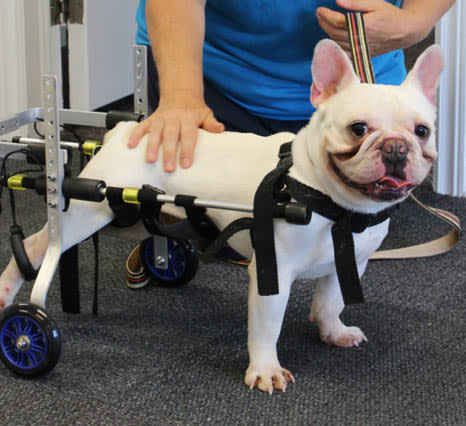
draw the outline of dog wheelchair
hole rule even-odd
[[[140,206],[136,220],[141,219],[150,237],[141,243],[141,258],[144,269],[153,279],[167,285],[181,285],[190,281],[197,271],[198,257],[191,241],[201,239],[206,235],[209,240],[216,239],[218,231],[203,213],[205,208],[225,209],[249,213],[248,217],[236,220],[222,232],[223,237],[215,240],[211,254],[234,233],[243,229],[250,229],[256,253],[259,295],[269,295],[278,293],[277,273],[273,271],[274,260],[273,219],[280,218],[295,224],[308,224],[313,211],[333,221],[332,235],[334,239],[335,263],[345,304],[363,301],[354,259],[353,233],[357,233],[386,219],[386,214],[375,217],[344,211],[323,194],[309,191],[290,179],[285,182],[298,189],[293,193],[290,189],[282,191],[280,181],[292,164],[290,145],[288,151],[279,153],[278,167],[266,176],[256,192],[254,205],[248,205],[198,199],[189,195],[168,195],[146,184],[141,188],[123,188],[107,187],[104,181],[66,177],[65,167],[68,149],[75,148],[92,152],[99,148],[95,145],[60,143],[60,122],[110,128],[120,120],[141,120],[148,111],[137,111],[138,115],[107,114],[61,110],[57,108],[56,78],[44,76],[42,108],[31,110],[0,123],[0,136],[39,118],[44,121],[44,140],[38,142],[42,148],[46,173],[42,179],[15,175],[8,178],[7,185],[10,190],[33,189],[46,196],[48,224],[48,248],[38,276],[25,257],[21,229],[13,229],[12,245],[16,260],[26,279],[35,279],[29,304],[17,304],[9,307],[0,314],[0,357],[6,366],[18,374],[26,376],[40,375],[53,369],[59,359],[61,344],[59,331],[45,310],[46,298],[55,271],[62,255],[62,215],[69,199],[78,199],[95,202],[107,201],[118,219],[130,220],[135,206]],[[185,208],[188,219],[168,227],[158,221],[161,207],[166,202]],[[447,251],[456,244],[461,234],[460,222],[450,214],[444,214],[439,210],[430,208],[433,213],[451,223],[455,229],[447,237],[450,241]],[[28,141],[20,139],[3,146],[13,151]],[[144,106],[144,92],[136,85],[135,100]],[[402,258],[407,256],[392,253],[379,253],[375,258]],[[136,83],[144,82],[145,66],[135,72]],[[421,254],[415,250],[409,257],[438,254],[447,250]],[[273,181],[264,193],[261,188],[266,180]],[[263,282],[272,282],[271,288],[260,287]],[[78,312],[75,306],[65,312]],[[310,207],[317,199],[321,204]],[[268,274],[266,280],[259,274]],[[120,210],[126,210],[123,215],[119,215]],[[344,248],[336,251],[336,246]],[[337,245],[335,241],[346,245]]]
[[[36,376],[50,371],[57,364],[61,350],[61,340],[59,331],[45,309],[47,293],[61,257],[61,231],[62,216],[66,201],[63,195],[64,181],[72,184],[71,193],[85,198],[104,199],[99,192],[102,187],[102,183],[95,182],[93,187],[77,181],[71,182],[65,175],[72,151],[78,151],[91,156],[99,147],[99,142],[65,142],[60,140],[60,128],[66,124],[99,127],[109,129],[122,120],[133,120],[140,121],[147,113],[147,97],[146,54],[144,46],[135,46],[133,53],[134,59],[134,99],[135,113],[111,112],[107,113],[78,111],[57,108],[58,102],[56,77],[44,76],[42,83],[42,107],[30,109],[0,121],[0,136],[14,132],[23,126],[43,121],[43,132],[42,139],[15,137],[0,142],[0,155],[3,159],[2,174],[6,173],[5,162],[8,158],[21,159],[26,154],[28,161],[41,165],[46,173],[35,178],[16,174],[1,184],[8,187],[10,191],[31,188],[46,198],[49,243],[45,258],[38,274],[31,265],[24,250],[22,229],[15,223],[12,227],[10,239],[14,255],[20,269],[26,280],[35,280],[29,303],[14,304],[3,311],[0,320],[0,358],[7,367],[19,375],[28,376]],[[62,304],[65,312],[79,312],[79,301],[73,301]],[[71,288],[71,294],[76,294],[76,288]],[[71,284],[76,287],[76,280]]]
[[[11,242],[13,254],[20,270],[26,280],[34,280],[29,303],[12,304],[0,314],[0,359],[12,371],[23,376],[39,376],[55,368],[61,354],[61,340],[59,330],[45,309],[47,294],[58,265],[66,254],[62,252],[62,218],[70,199],[77,199],[95,202],[107,201],[116,215],[114,226],[128,226],[141,220],[149,236],[140,245],[140,259],[146,274],[158,283],[167,286],[181,286],[193,279],[198,269],[199,256],[193,241],[213,242],[219,232],[204,212],[206,208],[232,210],[252,214],[253,205],[199,199],[188,195],[168,195],[157,189],[146,185],[141,188],[125,188],[107,187],[104,181],[69,176],[68,165],[72,152],[77,150],[90,157],[99,150],[100,142],[93,141],[75,142],[60,141],[60,129],[65,125],[91,126],[111,129],[120,121],[141,121],[147,114],[147,95],[146,54],[144,46],[136,46],[134,51],[135,77],[134,113],[111,111],[107,113],[68,110],[58,108],[57,82],[55,76],[44,76],[42,80],[42,107],[30,109],[0,122],[0,136],[12,132],[25,125],[42,122],[43,139],[16,137],[0,142],[0,154],[4,163],[2,168],[3,178],[1,184],[10,191],[30,189],[45,197],[48,223],[48,247],[40,269],[36,271],[31,264],[24,249],[22,229],[15,222],[11,228]],[[40,165],[44,172],[36,177],[16,173],[6,177],[5,162],[8,158],[20,158],[26,154],[28,161]],[[295,223],[305,223],[309,221],[307,208],[295,202],[281,203],[273,215]],[[64,312],[79,313],[79,283],[75,278],[61,287],[62,305]],[[169,203],[185,208],[188,218],[171,225],[164,225],[159,220],[161,205]],[[243,223],[234,227],[231,233],[250,228],[250,218],[244,218]],[[215,253],[227,239],[228,235],[220,239],[210,253]],[[205,261],[209,258],[209,253],[203,253]],[[94,305],[95,315],[98,308]]]

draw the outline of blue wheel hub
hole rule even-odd
[[[22,370],[31,370],[36,368],[42,364],[46,357],[47,353],[47,339],[43,329],[34,319],[24,315],[18,315],[10,318],[4,323],[0,331],[0,347],[7,360],[14,366]]]
[[[164,281],[172,281],[177,279],[184,274],[187,266],[187,258],[184,246],[175,240],[169,238],[167,242],[168,260],[168,267],[165,269],[154,266],[155,259],[154,258],[154,251],[152,242],[146,245],[145,254],[147,260],[148,260],[147,264],[154,275]]]

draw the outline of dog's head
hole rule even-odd
[[[309,131],[319,133],[320,144],[315,143],[316,138],[311,136],[309,149],[314,157],[320,157],[317,163],[313,161],[324,189],[338,203],[353,210],[365,212],[375,212],[406,198],[414,187],[422,182],[428,174],[437,155],[435,144],[435,94],[443,63],[442,54],[439,46],[431,46],[421,55],[401,86],[395,86],[360,83],[347,56],[337,44],[329,40],[323,40],[316,46],[312,67],[313,83],[311,90],[311,101],[317,110],[310,122]]]

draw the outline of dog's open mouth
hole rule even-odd
[[[345,175],[342,172],[332,160],[332,163],[337,174],[344,183],[351,187],[356,189],[367,197],[381,201],[394,201],[405,197],[408,195],[408,191],[416,186],[410,181],[403,178],[391,175],[387,175],[376,181],[371,183],[363,184],[358,183],[351,180]]]
[[[381,179],[371,184],[362,185],[361,191],[372,198],[374,198],[385,201],[391,201],[406,197],[408,195],[408,191],[414,187],[413,182],[392,176],[385,176]]]

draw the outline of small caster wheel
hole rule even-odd
[[[168,267],[165,269],[157,267],[154,257],[153,238],[149,237],[141,243],[141,247],[140,251],[141,257],[141,262],[147,274],[157,283],[162,286],[175,287],[181,286],[186,284],[193,279],[197,271],[199,263],[199,259],[195,247],[188,241],[178,240],[167,238],[168,263]]]
[[[0,358],[6,366],[17,374],[24,376],[39,376],[52,370],[57,363],[61,352],[61,339],[58,331],[50,318],[43,309],[31,304],[17,304],[6,308],[0,315]]]

